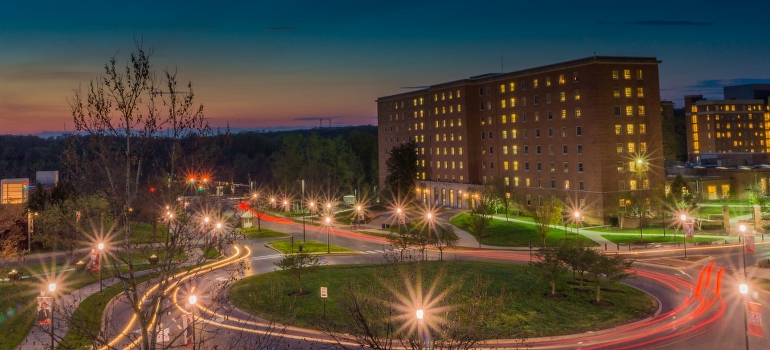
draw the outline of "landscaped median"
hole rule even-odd
[[[310,253],[327,253],[327,245],[326,243],[311,240],[305,241],[295,239],[292,246],[291,240],[279,240],[268,243],[266,245],[284,254],[290,254],[299,252],[301,246],[303,252]],[[328,251],[335,253],[353,253],[357,251],[339,246],[333,245],[328,245]]]
[[[405,313],[403,320],[410,320],[417,305],[426,305],[425,314],[443,317],[454,310],[465,310],[473,304],[473,287],[488,282],[485,300],[495,300],[491,319],[484,320],[484,338],[522,338],[571,334],[599,330],[649,317],[657,310],[657,303],[651,296],[639,290],[619,283],[603,286],[602,297],[611,306],[598,306],[590,302],[595,299],[593,282],[580,289],[571,273],[564,273],[557,280],[557,292],[565,296],[561,299],[549,298],[550,282],[540,278],[532,266],[500,263],[445,261],[427,262],[326,266],[303,275],[302,284],[309,295],[295,296],[299,288],[296,278],[286,271],[279,271],[248,277],[234,284],[228,291],[229,300],[237,307],[261,318],[292,326],[319,329],[333,326],[335,331],[343,332],[355,329],[351,324],[350,308],[353,292],[370,296],[360,300],[375,300],[375,304],[393,305],[395,314]],[[324,301],[319,294],[320,287],[328,287],[328,298]],[[431,300],[411,300],[420,296]],[[458,322],[471,322],[461,317]]]

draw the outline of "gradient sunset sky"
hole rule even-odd
[[[723,85],[770,81],[770,19],[770,1],[757,0],[711,1],[566,1],[562,0],[540,1],[218,1],[29,1],[0,2],[0,134],[73,131],[67,98],[77,89],[103,73],[103,66],[114,54],[124,66],[136,38],[155,51],[151,60],[155,67],[177,69],[179,79],[193,82],[197,101],[205,105],[205,114],[212,125],[248,129],[318,126],[318,118],[332,118],[332,125],[376,124],[375,101],[377,97],[408,91],[402,87],[429,85],[499,70],[511,71],[596,55],[656,56],[660,61],[661,99],[675,101],[680,107],[683,94],[700,94],[720,99]]]

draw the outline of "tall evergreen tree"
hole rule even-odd
[[[417,170],[417,144],[413,141],[409,141],[391,149],[390,156],[386,162],[388,175],[386,176],[385,183],[386,189],[393,196],[400,199],[406,198],[415,187]]]

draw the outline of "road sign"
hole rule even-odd
[[[686,238],[693,238],[694,236],[694,223],[692,222],[688,222],[684,223],[684,231]]]
[[[756,254],[754,235],[746,235],[745,237],[744,235],[745,243],[745,253],[748,254]]]
[[[746,302],[746,308],[748,320],[748,334],[761,338],[763,338],[762,318],[761,314],[762,310],[761,304],[752,302]]]
[[[320,287],[320,292],[321,298],[327,298],[328,296],[328,292],[327,287]]]

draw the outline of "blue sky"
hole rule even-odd
[[[400,87],[427,85],[500,70],[502,55],[505,72],[594,55],[656,56],[664,62],[660,65],[661,98],[675,101],[679,107],[683,95],[696,93],[719,99],[723,84],[770,81],[770,46],[765,39],[770,30],[770,1],[559,1],[393,1],[163,1],[101,2],[17,1],[0,3],[0,134],[57,131],[72,127],[67,99],[77,87],[100,75],[106,62],[116,53],[119,62],[125,62],[136,38],[155,51],[152,60],[156,68],[178,69],[180,79],[193,81],[197,101],[203,104],[211,125],[259,129],[281,126],[299,127],[319,124],[312,118],[330,117],[334,125],[352,125],[376,123],[375,98],[406,91]]]

